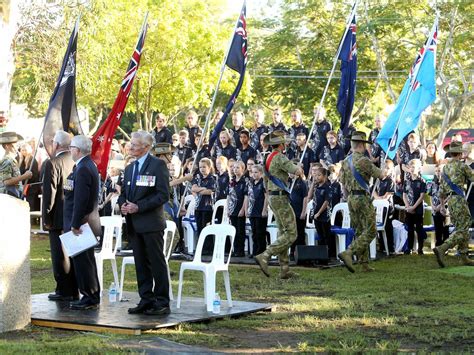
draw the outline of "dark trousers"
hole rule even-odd
[[[199,210],[195,211],[195,217],[197,228],[198,236],[200,236],[202,231],[208,223],[210,223],[212,219],[212,211],[206,211]],[[212,255],[214,247],[214,236],[208,236],[205,241],[203,248],[203,254],[206,255]]]
[[[94,253],[95,253],[94,248],[91,248],[71,258],[74,269],[76,281],[80,292],[83,296],[82,301],[88,301],[92,303],[100,303],[100,287],[97,272],[97,268]]]
[[[61,230],[50,230],[49,235],[51,254],[52,265],[54,278],[56,282],[56,286],[55,293],[65,296],[71,296],[75,297],[78,296],[78,287],[76,281],[73,264],[71,264],[71,269],[68,274],[64,271],[64,256],[61,243],[59,237],[61,234]]]
[[[252,229],[253,249],[253,254],[256,255],[263,253],[266,249],[266,239],[267,217],[250,217],[251,229]]]
[[[236,228],[236,232],[234,244],[234,254],[237,256],[244,256],[245,254],[245,237],[246,235],[245,231],[246,221],[246,217],[230,216],[231,225],[232,225]]]
[[[295,241],[291,246],[291,254],[293,255],[297,245],[306,245],[306,237],[305,233],[306,223],[306,219],[302,220],[297,217],[296,220],[297,233],[297,237]]]
[[[163,252],[163,243],[164,245],[163,235],[164,231],[156,231],[145,233],[132,233],[131,240],[135,263],[137,281],[141,304],[154,304],[158,307],[162,307],[169,306],[169,283],[165,258]]]
[[[422,251],[423,247],[423,243],[426,238],[426,233],[423,229],[423,214],[418,214],[406,213],[405,222],[407,226],[408,232],[408,246],[409,250],[412,250],[414,245],[414,232],[416,231],[418,238],[418,251]]]
[[[444,225],[446,218],[445,216],[438,212],[436,212],[433,216],[435,231],[436,246],[439,246],[443,244],[445,240],[449,239],[449,226]]]
[[[322,221],[314,220],[315,227],[319,237],[319,243],[317,244],[324,245],[328,245],[328,253],[329,257],[336,257],[336,238],[332,235],[331,230],[331,225],[329,221]]]

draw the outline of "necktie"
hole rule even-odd
[[[132,177],[130,188],[130,199],[133,195],[134,191],[136,187],[136,184],[139,173],[139,163],[137,159],[134,164],[134,168],[133,172]]]

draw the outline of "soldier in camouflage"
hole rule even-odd
[[[448,151],[453,159],[444,166],[441,178],[440,193],[441,213],[446,216],[445,203],[447,201],[450,215],[455,227],[454,233],[440,246],[433,249],[433,251],[440,267],[445,268],[445,263],[444,256],[447,250],[457,245],[461,256],[461,260],[464,265],[474,266],[474,261],[469,259],[468,253],[469,235],[469,230],[472,220],[464,192],[464,187],[466,183],[469,187],[469,181],[474,181],[474,174],[471,168],[461,161],[463,151],[461,142],[454,142],[450,144]]]
[[[282,153],[285,148],[286,139],[284,131],[275,131],[264,137],[264,144],[272,146],[273,151],[268,157],[265,164],[265,168],[267,185],[267,189],[269,196],[269,204],[275,216],[275,221],[279,231],[277,240],[273,243],[262,253],[256,256],[256,261],[265,275],[269,278],[268,261],[274,254],[278,256],[281,269],[280,278],[287,279],[296,275],[289,271],[289,262],[288,249],[297,238],[296,220],[295,215],[289,201],[289,195],[287,186],[289,177],[288,174],[293,174],[299,176],[303,176],[303,169],[294,164]]]
[[[369,190],[368,183],[371,177],[376,179],[382,177],[382,170],[378,168],[365,156],[366,143],[372,143],[367,141],[365,132],[355,131],[351,137],[351,148],[353,153],[343,161],[341,171],[341,182],[345,191],[345,195],[348,196],[348,203],[352,226],[355,230],[357,237],[353,241],[347,250],[338,255],[350,272],[355,272],[352,260],[353,255],[358,257],[362,265],[363,271],[373,271],[373,268],[368,266],[368,251],[370,242],[377,236],[376,225],[376,216]]]

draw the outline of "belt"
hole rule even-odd
[[[368,197],[369,193],[364,190],[354,190],[356,191],[351,191],[351,194],[357,196],[362,196],[367,195]]]
[[[281,196],[288,195],[288,192],[283,190],[280,190],[276,191],[269,191],[269,195],[274,196]]]

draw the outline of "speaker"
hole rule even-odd
[[[294,255],[296,264],[299,265],[318,264],[327,265],[329,261],[328,250],[328,245],[307,246],[301,245],[297,245],[295,251]]]

